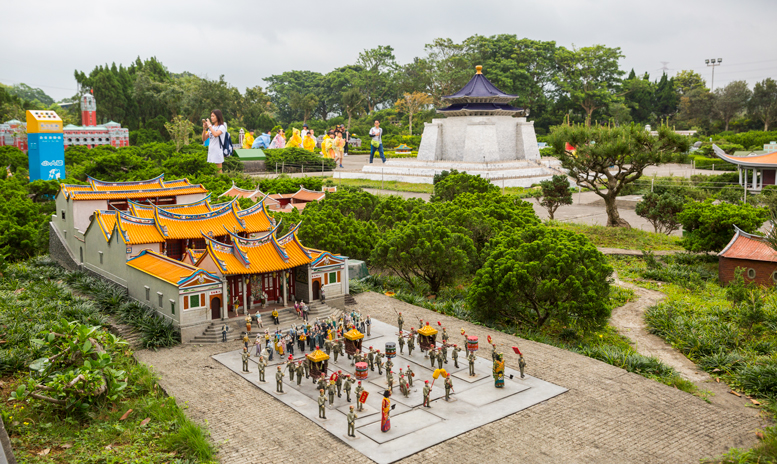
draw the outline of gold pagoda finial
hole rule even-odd
[[[476,68],[476,74],[482,74],[482,67],[481,65],[477,65]]]

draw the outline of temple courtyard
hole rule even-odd
[[[438,379],[433,390],[431,408],[420,408],[422,381],[431,379],[430,364],[418,350],[395,359],[394,371],[411,364],[415,374],[413,391],[407,399],[394,387],[391,432],[380,433],[380,394],[385,387],[385,376],[372,371],[362,384],[369,393],[366,406],[356,423],[356,438],[347,437],[345,414],[349,406],[344,393],[326,413],[327,421],[318,420],[317,391],[308,378],[299,387],[284,377],[284,395],[275,394],[276,357],[266,371],[267,383],[259,384],[255,361],[250,363],[250,374],[241,374],[240,341],[207,345],[181,345],[170,349],[137,351],[137,359],[152,366],[160,376],[160,385],[184,407],[191,418],[207,426],[222,463],[297,462],[337,463],[348,462],[544,462],[639,463],[648,462],[689,463],[724,452],[730,447],[751,447],[757,442],[755,431],[766,424],[755,408],[721,406],[610,365],[568,351],[519,338],[417,307],[376,293],[356,294],[357,305],[347,307],[371,316],[375,324],[363,346],[384,350],[385,341],[396,341],[396,311],[402,311],[408,328],[420,318],[446,326],[453,342],[461,345],[460,328],[481,339],[476,379],[468,379],[467,365],[460,353],[458,370],[450,360],[444,367],[452,374],[455,401],[445,403],[442,379]],[[507,365],[504,391],[495,390],[491,372],[490,349],[485,340],[489,335],[499,344]],[[518,345],[527,361],[526,378],[521,380],[517,374],[518,357],[509,347]],[[331,368],[353,373],[349,359],[341,357]]]

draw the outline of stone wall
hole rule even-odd
[[[80,269],[80,266],[77,262],[75,257],[70,252],[63,238],[54,224],[50,222],[49,225],[49,253],[51,258],[64,268],[70,271],[76,271]]]

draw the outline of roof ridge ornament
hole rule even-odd
[[[477,65],[476,68],[476,74],[482,74],[482,65]]]

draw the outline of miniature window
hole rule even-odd
[[[200,306],[200,296],[198,293],[197,295],[193,295],[189,297],[189,307],[191,308],[195,308]]]
[[[65,220],[65,212],[63,209],[61,212],[62,220]]]
[[[772,280],[776,282],[777,282],[777,271],[774,271],[771,276]]]
[[[99,255],[100,264],[103,264],[103,253],[102,251],[98,251]]]
[[[158,298],[158,305],[161,309],[163,306],[163,295],[161,292],[157,292]]]
[[[83,247],[80,247],[80,262],[83,263]]]
[[[750,268],[747,270],[747,274],[748,278],[753,279],[756,277],[756,272],[754,268]]]
[[[170,302],[170,303],[171,313],[171,314],[175,314],[175,303],[172,299],[168,301]]]
[[[150,300],[150,288],[148,286],[144,286],[145,290],[145,296],[147,301]]]
[[[328,282],[329,284],[338,283],[338,273],[336,272],[330,272],[328,275]]]

